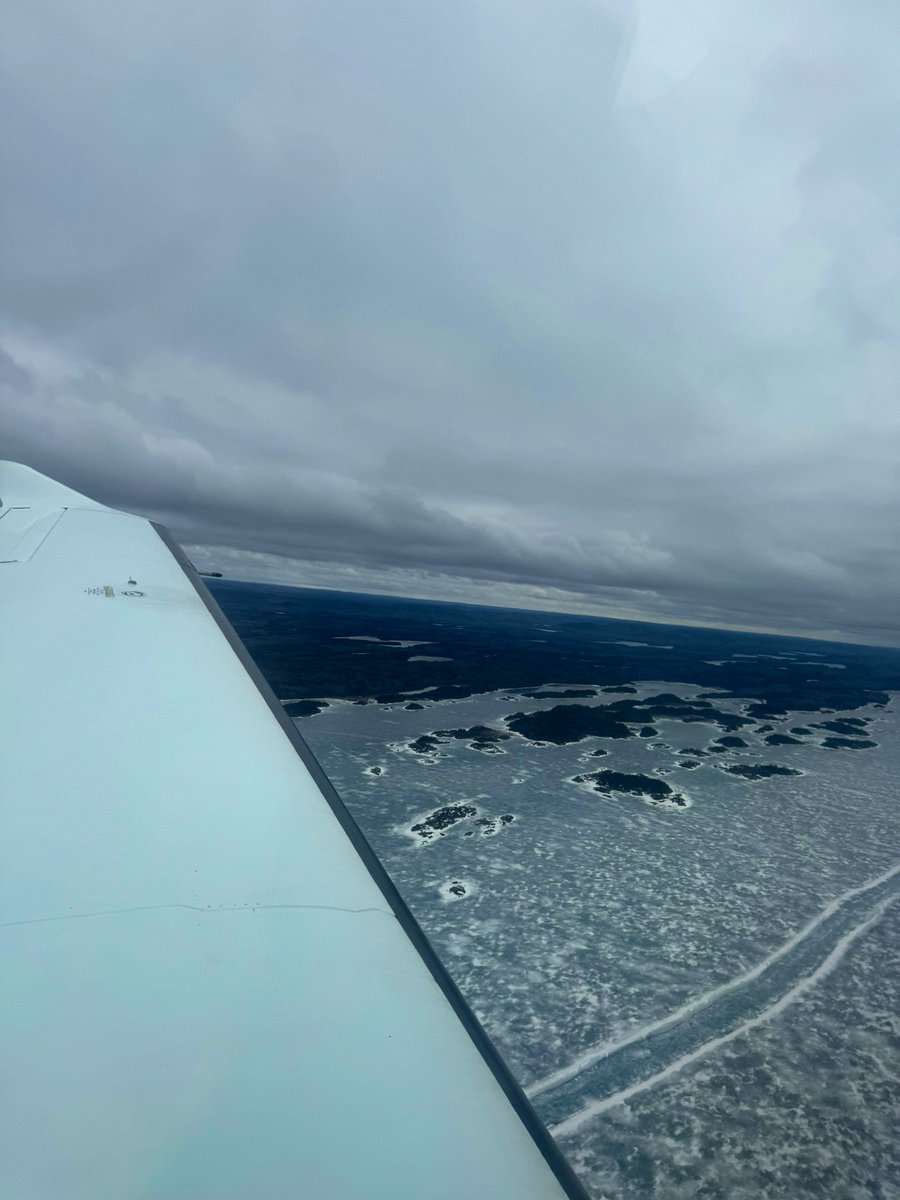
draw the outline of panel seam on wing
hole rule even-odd
[[[248,904],[225,906],[204,906],[181,903],[148,905],[29,918],[0,923],[0,929],[34,924],[87,919],[110,916],[172,910],[185,910],[206,915],[215,915],[225,913],[275,911],[280,910],[327,911],[351,914],[376,913],[396,919],[395,914],[386,908],[376,907],[353,908],[334,905],[314,904]]]

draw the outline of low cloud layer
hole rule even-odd
[[[900,79],[894,69],[900,10],[884,2],[852,15],[836,0],[672,4],[481,0],[446,7],[358,2],[110,5],[14,4],[0,56],[0,152],[6,165],[0,267],[0,450],[102,500],[165,520],[199,560],[244,577],[840,636],[899,643],[900,333]]]

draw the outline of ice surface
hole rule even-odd
[[[469,999],[597,1196],[670,1198],[693,1195],[738,1196],[888,1195],[879,1162],[892,1162],[885,1113],[900,1117],[896,1094],[867,1084],[879,1107],[874,1113],[845,1097],[827,1117],[843,1150],[839,1158],[811,1130],[829,1071],[811,1047],[842,1043],[851,1027],[862,1049],[879,1044],[880,1075],[896,1078],[900,1065],[897,1042],[884,1043],[885,1004],[827,1005],[817,993],[847,992],[846,974],[887,924],[900,883],[900,816],[896,802],[900,738],[896,714],[862,709],[874,747],[861,754],[827,752],[819,740],[772,746],[754,727],[741,731],[746,747],[730,746],[686,769],[680,745],[716,746],[718,725],[659,720],[664,749],[651,739],[603,740],[603,768],[638,778],[664,774],[671,791],[684,795],[688,780],[691,809],[654,808],[639,795],[574,786],[600,741],[536,745],[514,737],[501,760],[470,753],[462,739],[442,739],[439,759],[394,753],[389,780],[363,774],[397,747],[450,728],[498,727],[520,701],[501,691],[411,712],[345,705],[299,723]],[[414,847],[411,827],[459,800],[495,818],[507,805],[517,818],[500,839],[471,836],[475,812]],[[728,768],[773,764],[800,773],[748,781],[728,774]],[[665,691],[696,698],[698,689],[671,681],[637,681],[639,699]],[[806,1047],[794,1028],[814,1002],[819,1023]],[[833,1071],[862,1089],[849,1049]],[[726,1063],[739,1063],[740,1093],[732,1097]],[[749,701],[717,699],[717,709],[743,713]],[[784,729],[810,717],[790,712],[775,728]],[[751,1123],[756,1110],[766,1113],[765,1136]],[[707,1102],[711,1078],[721,1093],[716,1109]],[[790,1055],[779,1047],[785,1030],[793,1030]],[[555,703],[531,696],[529,710]],[[839,1190],[852,1177],[859,1191]],[[895,957],[887,976],[900,977]]]

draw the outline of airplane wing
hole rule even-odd
[[[587,1196],[457,990],[339,798],[179,547],[162,527],[96,503],[18,464],[0,464],[0,996],[0,1195],[15,1200],[533,1200]]]

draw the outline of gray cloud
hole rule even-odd
[[[9,183],[1,195],[0,430],[3,451],[106,501],[163,518],[198,555],[245,576],[788,630],[897,643],[900,416],[900,160],[894,151],[900,96],[894,61],[900,10],[875,3],[851,21],[837,0],[736,3],[629,3],[482,0],[441,8],[411,2],[209,3],[13,5],[0,60],[0,147]]]

